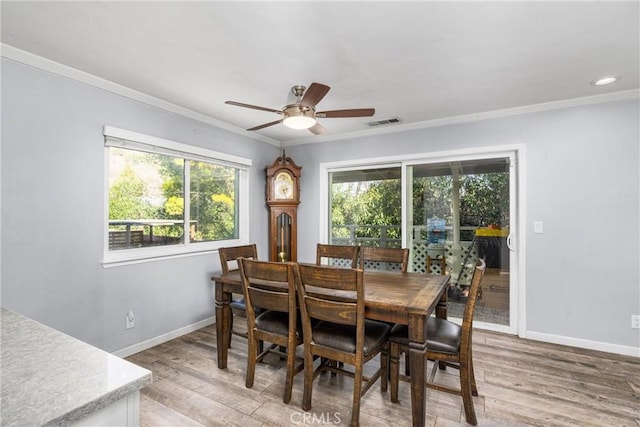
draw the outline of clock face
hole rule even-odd
[[[294,199],[294,189],[293,180],[290,174],[286,172],[282,171],[277,173],[274,180],[274,194],[276,199],[286,200],[290,200]]]

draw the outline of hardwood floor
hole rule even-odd
[[[352,379],[324,374],[314,382],[312,409],[307,415],[300,408],[303,384],[303,375],[296,375],[291,404],[282,404],[286,365],[276,357],[268,358],[256,368],[255,382],[252,389],[245,389],[246,341],[234,335],[229,355],[228,369],[218,370],[215,358],[216,345],[215,326],[210,326],[131,356],[126,359],[153,371],[153,383],[141,391],[141,426],[242,426],[348,425],[353,383]],[[479,394],[474,400],[479,426],[640,426],[640,359],[525,340],[512,336],[475,330],[473,339],[474,363]],[[400,404],[390,403],[389,393],[382,394],[378,383],[363,397],[360,418],[362,426],[411,426],[409,384],[400,383]],[[427,426],[466,426],[461,397],[427,389]],[[435,380],[457,384],[457,370],[450,369],[438,374]],[[372,371],[378,360],[370,362]]]

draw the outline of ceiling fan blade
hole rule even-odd
[[[281,114],[282,114],[282,111],[273,109],[271,108],[262,107],[249,104],[232,101],[226,101],[225,104],[237,106],[247,108],[259,110]]]
[[[324,134],[326,130],[325,129],[323,126],[316,122],[317,123],[313,126],[309,128],[309,131],[316,135]]]
[[[371,108],[366,108],[364,109],[354,109],[338,110],[318,112],[316,114],[317,117],[336,118],[363,117],[367,117],[375,115],[375,109]]]
[[[247,131],[254,131],[258,130],[271,126],[281,123],[283,120],[284,119],[279,119],[281,120],[278,120],[264,124],[251,128],[247,129]]]
[[[330,87],[323,84],[313,82],[306,90],[300,102],[300,106],[305,107],[312,108],[323,99],[330,89]]]

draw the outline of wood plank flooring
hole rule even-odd
[[[215,357],[216,345],[215,326],[210,326],[131,356],[127,360],[153,371],[153,383],[141,391],[141,426],[242,426],[349,425],[353,380],[341,376],[321,375],[314,384],[312,410],[306,414],[300,408],[303,384],[302,374],[296,376],[291,404],[282,404],[285,371],[284,364],[276,357],[268,358],[257,367],[253,389],[245,389],[246,341],[234,335],[229,355],[228,369],[218,370]],[[525,340],[512,336],[475,330],[473,345],[475,370],[479,394],[474,400],[479,426],[555,426],[640,427],[640,359]],[[392,404],[388,393],[382,394],[378,383],[362,398],[360,426],[411,426],[409,384],[400,383],[400,403]],[[427,389],[427,425],[443,427],[466,425],[461,397]],[[454,384],[459,380],[457,371],[449,369],[435,377],[437,381]],[[369,363],[371,370],[380,362],[376,360]]]

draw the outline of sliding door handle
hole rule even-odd
[[[515,252],[515,248],[513,246],[513,234],[511,233],[509,233],[507,237],[506,242],[508,248],[511,252]]]

